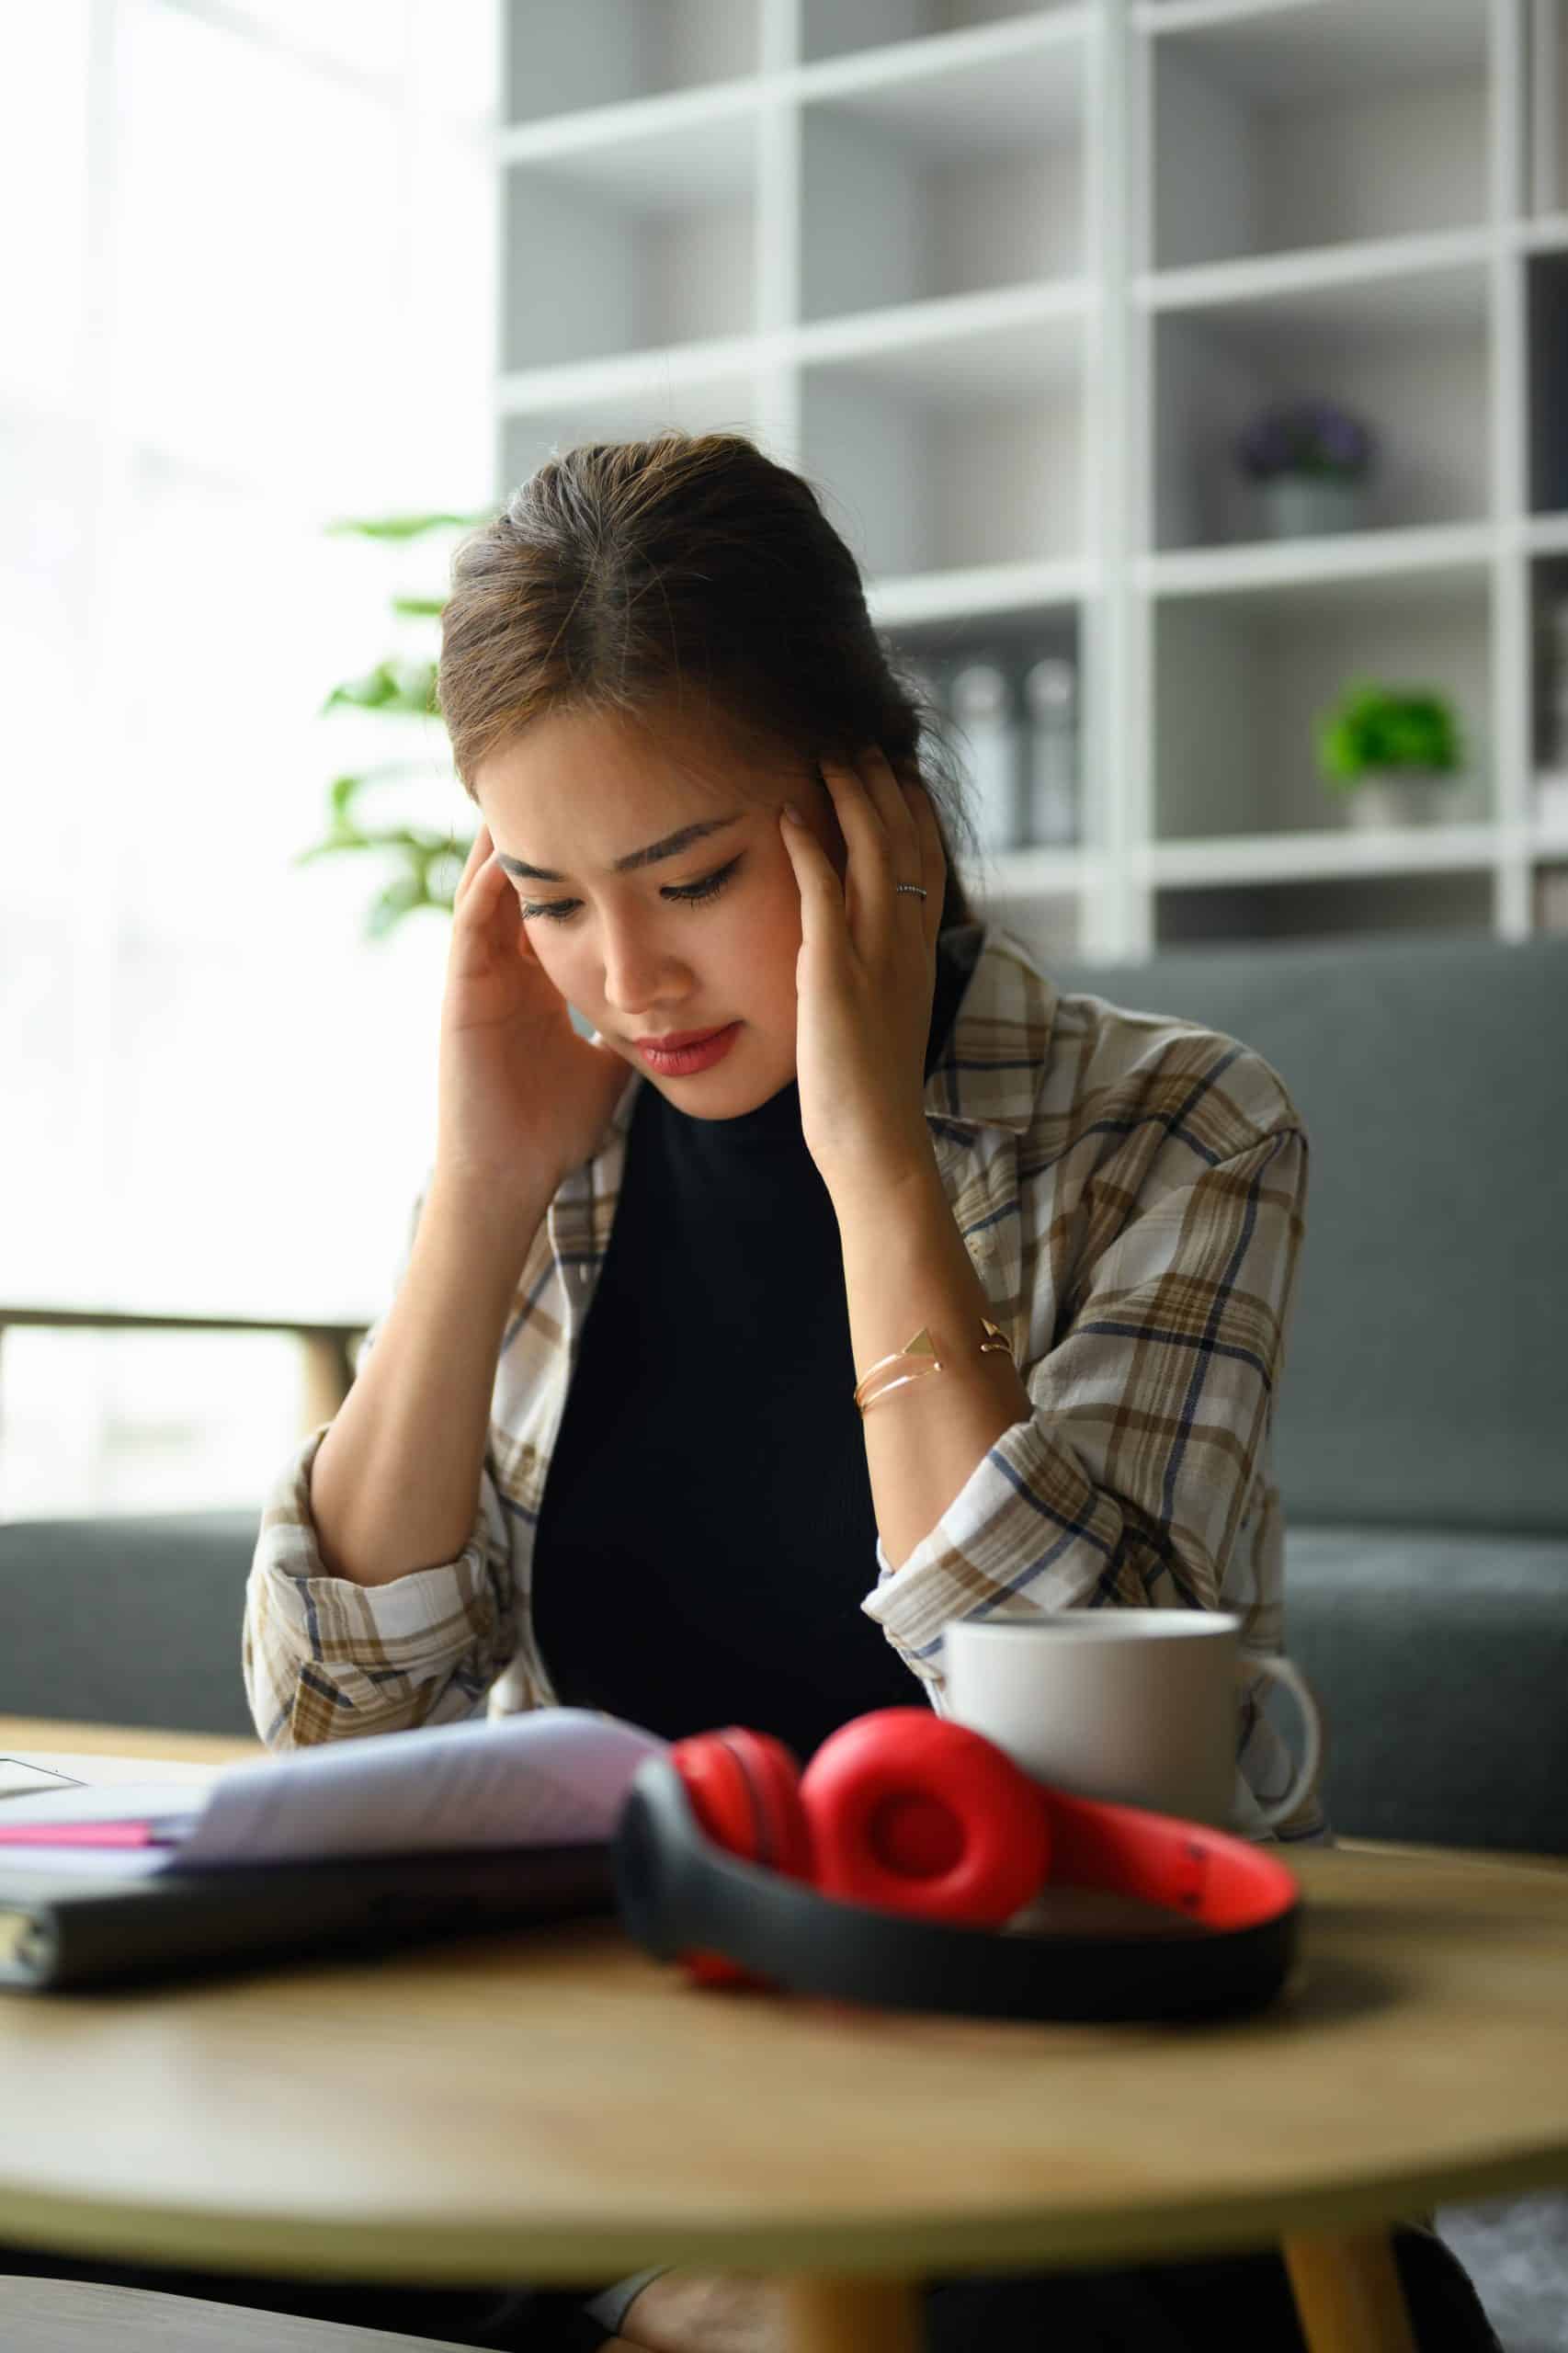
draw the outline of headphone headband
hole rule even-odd
[[[1284,1863],[1245,1840],[1199,1824],[1046,1790],[1054,1845],[1051,1883],[1115,1888],[1177,1913],[1170,1931],[1106,1936],[1013,1934],[918,1918],[838,1899],[729,1852],[700,1827],[676,1768],[663,1756],[640,1765],[621,1807],[612,1855],[618,1908],[630,1933],[658,1959],[669,1961],[692,1949],[715,1950],[790,1991],[881,2006],[1002,2018],[1095,2020],[1219,2017],[1258,2009],[1277,1995],[1297,1954],[1300,1886]]]

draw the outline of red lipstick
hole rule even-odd
[[[675,1042],[638,1040],[638,1049],[649,1068],[663,1076],[685,1076],[710,1067],[723,1058],[734,1041],[741,1024],[737,1021],[715,1031],[672,1033]]]

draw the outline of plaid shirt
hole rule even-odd
[[[1243,1653],[1278,1653],[1283,1636],[1284,1527],[1271,1461],[1272,1419],[1304,1228],[1309,1141],[1282,1081],[1261,1057],[1233,1039],[1181,1020],[1059,991],[1019,940],[991,926],[923,1099],[943,1188],[1028,1391],[1033,1414],[1003,1432],[937,1522],[896,1571],[878,1540],[862,1601],[935,1709],[944,1712],[941,1627],[967,1615],[1108,1608],[1221,1608],[1241,1618]],[[322,1428],[300,1445],[267,1498],[245,1597],[242,1671],[258,1734],[273,1749],[554,1703],[549,1670],[534,1642],[529,1604],[535,1530],[585,1318],[609,1245],[641,1074],[632,1073],[596,1152],[562,1181],[529,1248],[498,1357],[482,1484],[471,1539],[458,1558],[369,1587],[326,1574],[314,1538],[308,1487]],[[1290,1786],[1291,1759],[1258,1702],[1270,1687],[1258,1677],[1242,1680],[1234,1824],[1256,1837],[1256,1808]],[[1288,1842],[1329,1836],[1314,1795],[1272,1834]]]

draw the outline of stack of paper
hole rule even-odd
[[[491,1722],[486,1718],[269,1755],[224,1767],[37,1754],[0,1760],[0,1985],[51,1986],[156,1974],[219,1958],[423,1937],[614,1908],[608,1843],[636,1768],[668,1744],[641,1727],[586,1710],[553,1708]]]

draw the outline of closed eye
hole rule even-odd
[[[661,889],[660,897],[693,905],[716,896],[735,874],[744,859],[738,857],[711,874],[694,883],[683,886],[666,886]],[[540,915],[561,923],[569,920],[582,903],[570,899],[546,903],[521,902],[520,912],[525,919]]]

